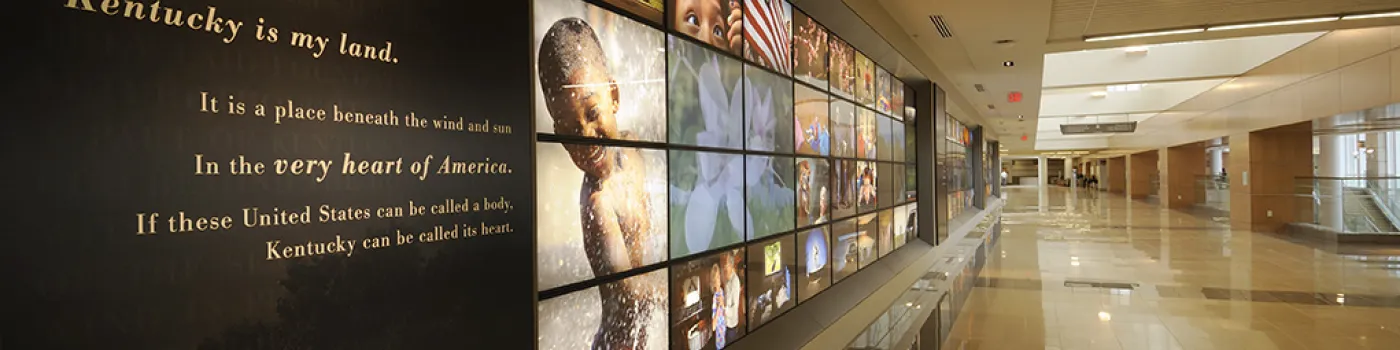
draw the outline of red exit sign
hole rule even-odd
[[[1008,102],[1013,103],[1020,102],[1022,99],[1022,93],[1020,92],[1010,92],[1007,97],[1008,101]]]

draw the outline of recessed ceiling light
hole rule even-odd
[[[1108,95],[1107,91],[1095,91],[1090,94],[1090,96],[1098,98],[1106,97]]]
[[[1012,61],[1011,61],[1007,60],[1009,61],[1005,61],[1001,64],[1005,67],[1012,67],[1016,64]]]
[[[1241,29],[1256,28],[1260,27],[1277,26],[1303,24],[1325,22],[1340,20],[1340,17],[1334,16],[1323,17],[1302,19],[1264,22],[1217,26],[1213,26],[1206,29],[1209,31],[1215,31]]]
[[[1365,14],[1351,15],[1345,16],[1340,19],[1344,20],[1353,20],[1364,19],[1381,18],[1396,17],[1400,17],[1400,10],[1395,12],[1377,13]]]

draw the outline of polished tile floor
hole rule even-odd
[[[1227,219],[1177,211],[1103,192],[1050,188],[1043,195],[1034,187],[1008,187],[1006,193],[1003,235],[943,349],[1400,349],[1400,250],[1395,247],[1320,247],[1264,234],[1230,230]]]

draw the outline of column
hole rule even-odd
[[[974,207],[981,209],[986,209],[986,199],[989,194],[986,185],[986,167],[984,155],[986,144],[983,137],[984,127],[979,126],[972,128],[971,132],[972,138],[967,155],[971,161],[971,169],[975,175],[971,178],[973,202]]]
[[[1210,141],[1210,145],[1207,149],[1208,157],[1208,175],[1219,176],[1224,172],[1224,152],[1223,138],[1217,138]]]
[[[1044,155],[1040,155],[1037,159],[1038,187],[1038,207],[1041,212],[1046,212],[1048,209],[1048,162],[1048,158]]]
[[[1095,185],[1095,189],[1099,191],[1106,191],[1107,187],[1102,183],[1108,179],[1105,172],[1105,165],[1106,161],[1105,159],[1097,158],[1098,159],[1093,159],[1090,165],[1092,176],[1099,181]]]
[[[1068,180],[1071,188],[1076,188],[1076,181],[1075,173],[1076,167],[1075,158],[1071,157],[1067,157],[1065,160],[1064,178]]]
[[[1314,182],[1315,188],[1314,192],[1318,199],[1317,217],[1319,225],[1338,230],[1344,230],[1343,182],[1339,180],[1318,179]],[[1351,156],[1349,150],[1355,147],[1348,148],[1342,135],[1331,134],[1317,135],[1318,144],[1317,165],[1315,176],[1321,178],[1337,178],[1345,175],[1345,164],[1346,158]],[[1336,126],[1338,117],[1321,118],[1318,122],[1320,128],[1332,129]]]
[[[1002,190],[1003,182],[1000,174],[1003,172],[1000,150],[1000,143],[997,141],[989,142],[988,150],[992,154],[991,165],[996,173],[992,175],[995,177],[992,187],[993,195],[999,198],[1002,196]]]
[[[1110,158],[1107,163],[1106,167],[1105,176],[1101,177],[1106,185],[1110,193],[1126,193],[1127,185],[1127,174],[1126,167],[1127,163],[1126,156],[1119,156],[1121,157]]]
[[[1375,150],[1367,157],[1372,161],[1368,165],[1368,176],[1377,177],[1390,177],[1398,175],[1392,170],[1394,153],[1390,148],[1394,147],[1391,141],[1395,131],[1367,134],[1367,147]],[[1397,179],[1376,179],[1375,189],[1389,204],[1394,193],[1390,192],[1395,186]],[[1393,212],[1400,208],[1390,207]]]
[[[1130,198],[1137,199],[1147,198],[1148,196],[1156,191],[1152,181],[1156,173],[1158,167],[1157,156],[1157,152],[1152,150],[1129,155],[1127,158],[1127,188]]]
[[[942,89],[931,83],[916,83],[908,85],[914,94],[915,119],[916,155],[918,202],[917,209],[918,238],[930,245],[937,245],[940,237],[947,235],[947,199],[946,167],[941,165],[945,160],[946,144],[945,134],[946,118],[946,95]]]
[[[1038,188],[1043,189],[1048,185],[1048,158],[1043,155],[1037,157],[1037,168],[1038,184]]]
[[[1366,164],[1365,166],[1366,170],[1365,177],[1380,177],[1383,172],[1383,166],[1381,163],[1381,148],[1378,147],[1383,134],[1378,132],[1373,132],[1365,134],[1365,144],[1367,152],[1364,157]]]
[[[1203,187],[1197,185],[1197,179],[1204,174],[1205,169],[1201,165],[1206,154],[1202,149],[1202,143],[1196,142],[1158,150],[1162,158],[1159,163],[1159,172],[1161,179],[1161,187],[1160,197],[1163,203],[1169,208],[1186,208],[1196,205],[1204,196]]]
[[[1289,223],[1314,221],[1314,206],[1310,198],[1304,197],[1299,200],[1280,200],[1281,197],[1296,198],[1292,195],[1299,192],[1296,178],[1314,176],[1313,163],[1308,161],[1313,155],[1313,121],[1307,121],[1298,123],[1244,133],[1230,135],[1230,151],[1227,158],[1230,198],[1231,226],[1236,229],[1257,232],[1278,232]]]

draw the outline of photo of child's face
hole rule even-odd
[[[553,112],[555,129],[556,134],[580,136],[592,138],[617,138],[618,134],[615,117],[619,101],[619,92],[616,84],[601,61],[590,61],[586,67],[576,69],[565,81],[568,86],[572,86],[563,98],[550,99],[550,108]]]
[[[739,53],[742,49],[742,8],[737,0],[671,0],[672,12],[671,27],[677,31],[731,53]]]
[[[666,197],[653,194],[667,191],[665,151],[600,145],[593,139],[664,140],[664,83],[660,82],[664,69],[663,35],[659,31],[578,0],[536,0],[535,5],[535,71],[537,80],[535,117],[537,132],[588,140],[565,142],[541,142],[536,144],[537,184],[558,189],[537,195],[536,276],[537,288],[544,290],[609,276],[666,260]],[[648,279],[634,277],[556,301],[570,312],[600,303],[599,319],[589,321],[590,327],[562,326],[558,334],[542,334],[541,344],[555,344],[574,349],[592,343],[594,347],[612,348],[622,344],[649,344],[652,340],[639,330],[660,292]]]
[[[630,140],[659,142],[665,140],[665,70],[664,33],[643,24],[579,0],[537,0],[535,4],[535,70],[538,80],[535,115],[536,132],[587,138]],[[597,148],[589,146],[571,147],[571,152],[582,161],[597,155]]]

